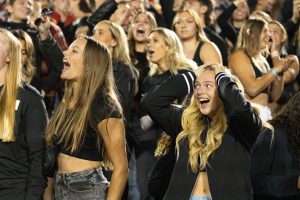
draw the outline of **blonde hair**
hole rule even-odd
[[[250,19],[260,19],[265,21],[268,22],[272,21],[272,17],[270,15],[263,11],[255,11],[253,12],[252,12],[249,18]]]
[[[211,154],[221,145],[223,136],[227,128],[227,122],[225,114],[223,105],[219,106],[214,117],[209,125],[206,138],[204,142],[201,139],[205,131],[204,131],[207,126],[207,117],[201,114],[193,96],[190,104],[183,113],[182,120],[182,132],[177,136],[176,141],[177,156],[179,156],[179,143],[186,138],[188,140],[189,152],[189,163],[193,172],[198,172],[200,168],[200,170],[205,168],[208,164],[208,159]],[[214,66],[213,68],[211,64],[203,67],[200,73],[207,71],[215,72]]]
[[[283,42],[280,44],[282,45],[280,50],[284,52],[280,52],[283,53],[287,54],[286,53],[285,47],[287,44],[288,36],[286,30],[282,24],[278,21],[277,20],[273,20],[269,22],[269,24],[273,24],[277,25],[280,29],[282,33],[283,37]]]
[[[132,26],[135,22],[136,18],[141,14],[145,14],[147,17],[150,23],[152,29],[157,27],[157,23],[155,18],[152,13],[151,13],[147,11],[139,11],[133,18],[131,22],[131,24],[130,28],[128,32],[128,40],[129,50],[132,55],[135,49],[135,40],[133,36],[133,31]]]
[[[180,39],[178,37],[175,32],[165,28],[157,28],[152,30],[150,34],[154,33],[158,33],[163,39],[168,49],[166,57],[166,63],[168,63],[169,69],[170,70],[172,74],[178,74],[178,70],[183,69],[189,69],[191,70],[196,68],[197,67],[195,62],[186,58],[183,49]],[[155,64],[150,62],[150,70],[149,75],[151,76],[157,73],[158,71],[158,65]]]
[[[267,24],[267,22],[261,19],[255,18],[254,19],[250,19],[244,24],[239,33],[236,47],[238,50],[242,50],[246,52],[245,53],[251,57],[252,57],[260,53],[261,49],[260,48],[260,42],[256,41],[259,39],[263,29]]]
[[[4,29],[0,28],[0,32],[5,38],[8,43],[4,43],[4,44],[8,53],[9,61],[5,78],[5,82],[2,90],[0,93],[0,108],[1,106],[0,113],[0,139],[4,142],[13,142],[16,140],[16,136],[14,134],[15,110],[18,88],[21,87],[21,49],[19,40],[11,33]]]
[[[200,22],[199,15],[194,10],[190,9],[185,9],[177,12],[174,18],[172,26],[172,28],[176,33],[176,27],[175,27],[178,22],[180,14],[185,12],[189,13],[192,17],[196,26],[196,37],[197,41],[205,41],[205,42],[209,41],[205,34],[205,33],[202,27]]]
[[[93,101],[97,95],[104,95],[109,101],[112,108],[122,114],[122,109],[117,99],[116,90],[114,82],[111,59],[109,51],[106,46],[87,36],[81,36],[76,40],[84,38],[87,42],[83,51],[83,61],[84,71],[82,75],[81,82],[78,84],[80,93],[75,96],[72,81],[66,81],[64,98],[54,113],[49,122],[45,132],[46,140],[48,144],[53,145],[53,136],[57,134],[59,138],[58,144],[64,144],[66,148],[74,152],[81,146],[86,133],[87,123],[91,124],[93,129],[97,129],[97,124],[91,119],[91,106]],[[101,146],[104,157],[104,161],[108,162],[107,154],[105,153],[105,149],[102,144]],[[73,108],[69,108],[69,103],[74,100],[75,104]],[[100,145],[100,140],[103,141],[98,133],[98,148]]]
[[[110,32],[113,38],[116,40],[117,44],[118,45],[114,46],[112,52],[111,51],[113,61],[116,62],[121,62],[127,64],[132,72],[135,76],[135,95],[138,91],[138,85],[139,71],[132,65],[130,56],[129,52],[129,48],[128,44],[127,37],[122,27],[119,25],[107,20],[104,20],[99,23],[104,23],[107,25],[108,25]]]

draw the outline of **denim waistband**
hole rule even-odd
[[[190,199],[191,200],[212,200],[211,196],[205,195],[204,196],[192,195]]]
[[[107,180],[103,173],[102,168],[100,167],[98,168],[93,168],[81,171],[68,173],[60,172],[56,172],[55,176],[57,180],[61,179],[66,182],[73,180],[74,178],[85,177],[93,176],[93,175],[95,172],[100,175],[101,180],[99,181],[107,182]]]

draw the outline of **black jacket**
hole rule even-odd
[[[259,136],[253,148],[253,152],[251,172],[251,176],[255,198],[255,200],[300,200],[300,190],[297,189],[297,182],[300,175],[300,165],[294,162],[292,156],[289,152],[288,145],[288,133],[287,131],[288,127],[283,125],[278,125],[274,126],[273,125],[275,132],[272,140],[272,134],[269,129],[265,129]]]
[[[228,38],[233,45],[237,44],[236,43],[239,31],[239,30],[236,29],[232,24],[228,22],[230,19],[232,15],[236,8],[237,8],[235,4],[232,3],[232,4],[221,13],[217,19],[217,22],[222,31],[221,33],[223,37]]]
[[[216,80],[218,84],[218,90],[219,96],[223,103],[228,123],[228,127],[223,137],[221,146],[210,156],[208,161],[211,167],[206,167],[212,198],[214,200],[252,200],[252,189],[250,179],[250,149],[254,143],[258,135],[261,124],[258,116],[241,94],[237,86],[226,73],[220,73],[216,75]],[[181,120],[183,109],[170,105],[174,100],[192,91],[195,75],[190,72],[185,74],[175,76],[168,81],[148,93],[142,101],[144,107],[149,114],[174,140],[182,129],[181,124]],[[164,200],[188,200],[192,193],[197,176],[190,168],[188,162],[188,146],[186,138],[180,145],[180,153],[175,165],[170,185]]]
[[[120,62],[113,62],[113,73],[116,86],[118,92],[117,93],[119,97],[120,103],[123,109],[125,117],[126,120],[130,119],[131,108],[131,104],[134,98],[135,84],[135,77],[132,70],[130,68],[127,64]]]
[[[51,66],[51,74],[50,72],[48,76],[49,78],[45,80],[44,81],[44,90],[47,92],[51,90],[53,88],[49,87],[55,85],[61,80],[60,77],[63,67],[63,56],[64,56],[58,44],[51,35],[48,38],[42,41],[38,39],[38,45],[41,53],[45,59],[45,63],[46,62],[48,66]]]
[[[43,174],[44,149],[43,136],[44,129],[47,123],[47,113],[42,98],[34,88],[26,84],[24,84],[19,90],[16,102],[16,109],[14,133],[16,137],[16,142],[2,142],[0,139],[0,199],[11,200],[41,200],[46,186],[46,180]],[[1,92],[2,87],[0,87]]]

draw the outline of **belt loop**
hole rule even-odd
[[[63,181],[64,185],[67,185],[67,176],[66,175],[68,174],[63,173],[61,174]]]

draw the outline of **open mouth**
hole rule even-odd
[[[64,58],[63,62],[64,66],[63,67],[63,71],[65,71],[69,69],[70,69],[70,65]]]
[[[138,34],[144,34],[145,32],[145,30],[141,28],[138,28],[137,31]]]
[[[154,51],[152,50],[147,50],[147,52],[150,56],[154,54]]]
[[[207,105],[210,101],[209,99],[199,99],[200,105],[203,106]]]

